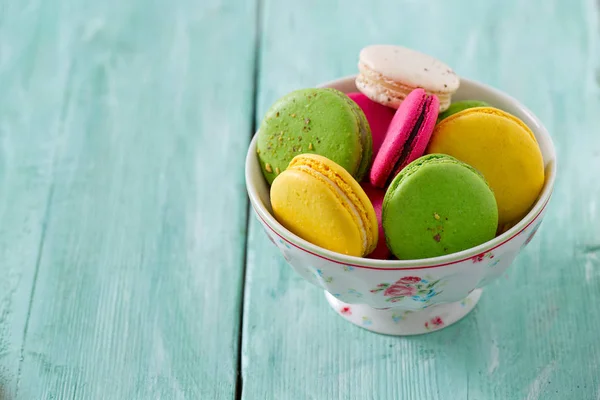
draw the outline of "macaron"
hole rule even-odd
[[[480,107],[489,107],[490,105],[484,101],[476,100],[465,100],[452,103],[447,110],[439,114],[438,118],[438,122],[454,114],[469,108]]]
[[[364,114],[358,105],[342,92],[328,88],[311,88],[294,91],[284,96],[274,103],[267,112],[259,128],[257,143],[257,152],[263,173],[269,184],[288,167],[289,162],[297,155],[307,153],[319,154],[332,160],[344,168],[354,177],[359,180],[365,175],[372,161],[372,139],[369,125]]]
[[[428,95],[424,89],[415,89],[404,100],[396,112],[388,128],[385,139],[379,151],[376,155],[370,173],[370,181],[373,186],[380,188],[386,187],[397,174],[409,163],[423,155],[435,126],[439,108],[439,101],[436,95]]]
[[[362,257],[372,252],[375,248],[378,241],[378,228],[376,215],[369,199],[357,181],[340,165],[322,156],[314,154],[302,154],[293,158],[288,168],[274,179],[270,192],[270,198],[274,217],[287,229],[298,236],[320,247],[343,254]]]
[[[375,211],[378,225],[378,240],[377,245],[373,251],[365,257],[369,258],[386,260],[390,258],[391,254],[390,250],[387,247],[381,218],[383,202],[385,194],[385,190],[373,187],[369,182],[363,182],[361,186],[371,202]]]
[[[404,47],[391,45],[372,45],[362,49],[359,55],[359,73],[356,79],[356,85],[358,89],[373,101],[390,107],[397,108],[411,91],[417,88],[423,88],[428,94],[438,96],[440,104],[440,111],[445,111],[451,103],[451,96],[459,88],[460,80],[450,67],[438,60],[430,56]]]
[[[498,222],[498,212],[496,202],[492,191],[481,174],[470,166],[448,155],[432,154],[421,157],[410,164],[396,176],[387,191],[383,202],[382,221],[388,247],[399,260],[420,259],[446,255],[474,247],[494,238]]]
[[[377,154],[382,144],[389,126],[395,113],[395,109],[387,107],[373,101],[362,93],[359,92],[347,93],[349,98],[353,100],[363,111],[370,127],[372,135],[373,145],[373,154]]]
[[[544,164],[540,149],[533,133],[520,119],[499,109],[490,107],[478,107],[464,110],[448,117],[436,125],[428,149],[428,153],[442,153],[450,155],[472,166],[482,173],[494,192],[498,206],[500,226],[520,220],[528,211],[536,200],[544,183]]]

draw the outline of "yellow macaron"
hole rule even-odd
[[[283,226],[300,237],[320,247],[343,254],[362,257],[374,250],[378,240],[378,226],[374,209],[366,194],[355,179],[343,168],[328,158],[314,154],[302,154],[293,158],[286,170],[276,177],[271,186],[270,197],[274,216]]]
[[[443,120],[435,127],[427,152],[448,154],[472,166],[481,172],[493,190],[497,202],[499,214],[499,227],[516,222],[524,216],[536,200],[544,183],[544,166],[541,152],[533,133],[520,119],[501,110],[491,107],[468,108]]]

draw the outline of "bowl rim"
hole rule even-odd
[[[527,115],[537,126],[535,127],[536,135],[544,138],[544,143],[548,148],[550,156],[545,166],[547,178],[541,193],[533,207],[520,221],[505,232],[491,240],[474,247],[458,252],[446,255],[422,259],[404,260],[380,260],[346,255],[328,250],[304,240],[283,227],[266,208],[260,199],[257,188],[252,179],[250,172],[253,164],[257,162],[256,153],[257,131],[253,136],[248,149],[245,164],[245,176],[247,191],[253,210],[262,222],[268,228],[282,240],[293,246],[310,254],[333,263],[372,270],[397,270],[434,268],[447,266],[467,261],[479,255],[484,254],[497,248],[512,240],[532,225],[544,212],[553,192],[557,168],[555,147],[551,137],[544,125],[535,114],[513,97],[488,85],[461,77],[461,82],[491,93],[496,96],[510,103]],[[352,75],[322,83],[317,87],[328,87],[334,85],[346,84],[355,79],[356,75]]]

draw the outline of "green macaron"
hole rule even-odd
[[[267,112],[259,128],[257,143],[257,154],[266,180],[271,184],[275,177],[286,169],[290,161],[297,155],[307,153],[319,154],[332,160],[344,168],[355,178],[360,181],[366,173],[370,165],[372,157],[372,138],[370,128],[363,112],[345,93],[329,88],[312,88],[294,91],[277,100]]]
[[[457,252],[476,246],[494,238],[498,223],[498,212],[495,198],[492,191],[481,174],[470,166],[448,155],[430,154],[417,159],[405,167],[393,180],[385,195],[382,210],[382,223],[388,247],[399,260],[420,259],[440,256]]]
[[[437,121],[438,122],[450,116],[466,109],[477,107],[491,107],[488,103],[478,100],[465,100],[452,103],[447,110],[439,114]]]

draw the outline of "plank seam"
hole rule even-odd
[[[245,301],[248,248],[248,233],[250,224],[251,210],[249,201],[246,195],[246,214],[245,233],[242,256],[243,264],[241,280],[240,305],[238,325],[236,372],[235,397],[236,400],[242,399],[243,389],[242,360],[242,353],[244,326]],[[251,129],[250,132],[250,139],[252,138],[257,128],[258,89],[259,85],[260,56],[262,37],[262,0],[256,0],[255,9],[255,21],[254,44],[253,46],[254,54],[252,74],[252,94],[250,112]]]
[[[18,394],[20,386],[21,380],[22,369],[24,358],[25,345],[28,332],[30,319],[37,283],[46,236],[46,232],[50,214],[50,205],[51,205],[54,193],[54,179],[52,173],[52,182],[50,187],[43,218],[40,242],[38,246],[36,262],[29,302],[21,343],[19,362],[15,392],[15,398],[18,398]]]
[[[55,188],[55,175],[56,165],[58,161],[59,154],[58,141],[59,137],[57,134],[52,160],[50,172],[50,183],[48,195],[46,202],[42,224],[40,239],[37,252],[35,268],[32,285],[23,333],[21,345],[15,392],[15,398],[18,398],[21,380],[25,349],[30,320],[40,267],[44,249],[47,229],[50,220],[51,210]],[[70,95],[69,91],[65,89],[65,94],[63,97],[63,104],[60,110],[60,116],[58,132],[59,134],[64,131],[65,117],[68,111],[68,106],[70,99]],[[66,88],[70,85],[73,67],[72,62],[68,69]]]

